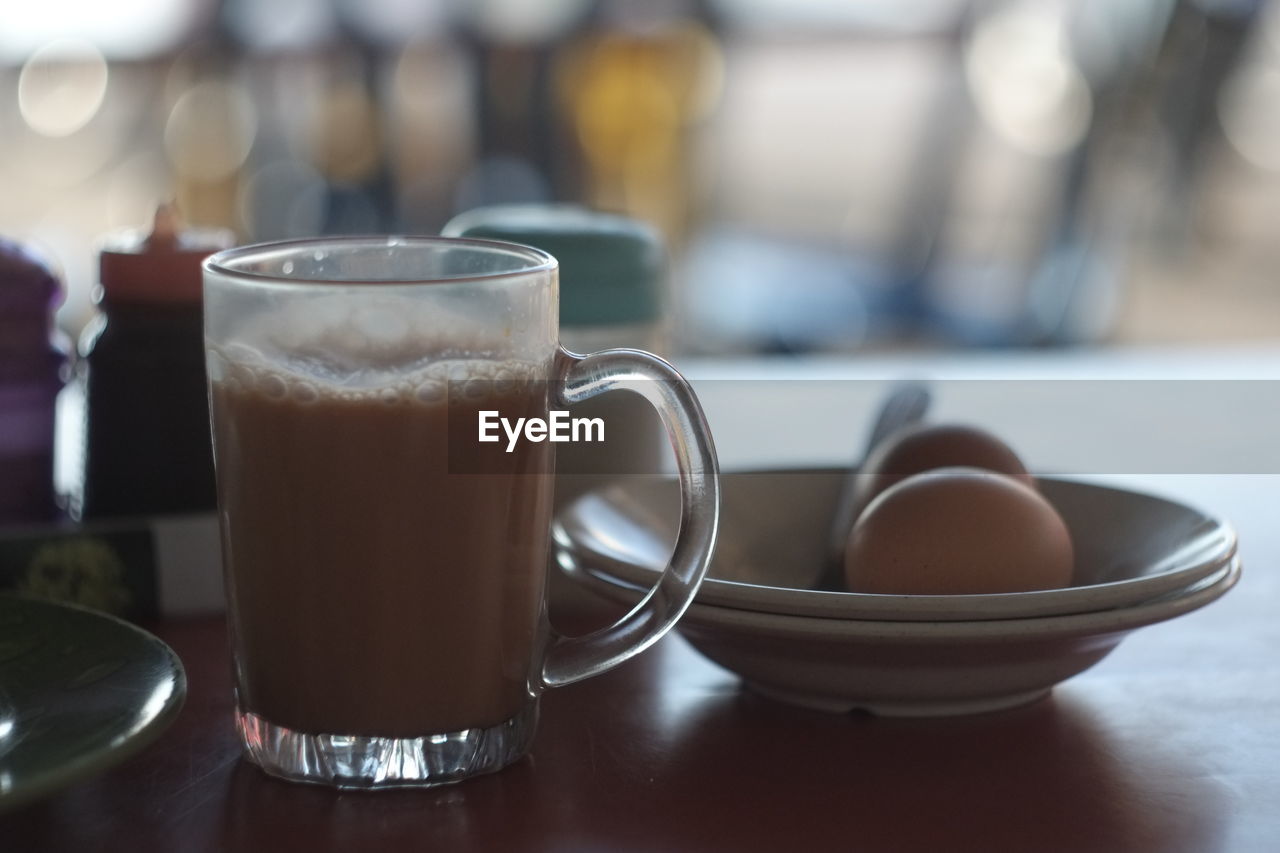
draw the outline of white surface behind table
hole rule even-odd
[[[683,361],[678,365],[695,387],[708,418],[724,470],[758,467],[847,464],[860,456],[869,426],[880,400],[895,379],[929,380],[936,396],[930,418],[983,425],[1009,442],[1034,471],[1077,475],[1280,473],[1280,346],[1250,347],[1111,349],[934,353],[862,357]]]

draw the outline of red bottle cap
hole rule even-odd
[[[157,208],[153,226],[148,235],[137,229],[117,232],[105,238],[100,255],[100,291],[97,296],[98,302],[197,303],[202,299],[202,262],[209,255],[234,245],[234,237],[228,229],[184,228],[173,205],[165,204]]]

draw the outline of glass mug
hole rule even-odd
[[[542,251],[514,244],[447,238],[363,237],[307,240],[244,247],[214,254],[204,264],[205,330],[222,542],[237,700],[236,723],[247,756],[273,776],[345,787],[399,787],[452,782],[504,767],[528,752],[542,691],[604,672],[644,650],[669,630],[687,608],[707,569],[717,532],[720,496],[716,455],[699,404],[684,379],[663,360],[641,351],[615,350],[580,356],[558,347],[557,261]],[[670,563],[645,599],[614,625],[583,637],[562,637],[547,624],[544,590],[551,520],[554,453],[551,441],[479,440],[481,411],[531,419],[616,388],[640,392],[660,411],[678,459],[683,525]]]

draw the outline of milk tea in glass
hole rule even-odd
[[[655,356],[628,349],[578,356],[557,345],[556,261],[547,254],[515,244],[444,238],[329,238],[245,247],[214,255],[205,264],[205,323],[215,457],[236,693],[236,723],[247,757],[275,776],[344,787],[389,787],[449,783],[504,767],[529,751],[543,690],[603,672],[654,643],[682,615],[706,570],[717,530],[719,489],[714,449],[697,401],[677,372]],[[544,603],[555,456],[552,441],[480,441],[482,416],[546,421],[554,410],[605,392],[641,394],[657,407],[672,437],[680,469],[683,526],[671,563],[651,595],[619,624],[585,637],[561,637],[546,622]]]

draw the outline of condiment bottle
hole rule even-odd
[[[616,347],[645,349],[663,356],[662,281],[666,262],[664,246],[655,229],[636,220],[566,204],[531,204],[482,207],[458,215],[445,226],[443,235],[499,240],[537,247],[559,261],[560,341],[565,348],[581,354]],[[673,457],[659,418],[648,402],[632,394],[608,394],[570,407],[570,417],[600,418],[606,426],[604,443],[557,443],[555,502],[557,511],[585,493],[622,478],[650,477],[674,470]],[[588,619],[602,627],[612,619],[598,601],[554,570],[548,574],[548,601],[552,621]]]
[[[81,375],[87,391],[83,491],[80,511],[83,518],[206,511],[216,507],[203,342],[201,261],[213,252],[233,244],[229,231],[183,228],[171,206],[159,207],[150,234],[128,231],[108,236],[100,255],[100,282],[95,297],[101,312],[80,337]]]
[[[25,246],[0,238],[0,524],[38,523],[54,519],[58,511],[54,488],[54,431],[56,400],[64,379],[66,354],[54,326],[54,311],[64,298],[64,289],[48,264]]]
[[[662,279],[666,263],[664,246],[655,228],[634,219],[567,204],[528,204],[481,207],[458,215],[442,231],[447,236],[493,239],[533,246],[551,254],[559,261],[560,311],[560,341],[565,348],[581,353],[616,347],[644,349],[662,354]],[[666,462],[670,453],[661,423],[647,402],[634,395],[612,394],[571,407],[571,417],[601,418],[606,426],[604,443],[566,443],[557,445],[557,508],[616,477],[655,475],[670,467]]]

